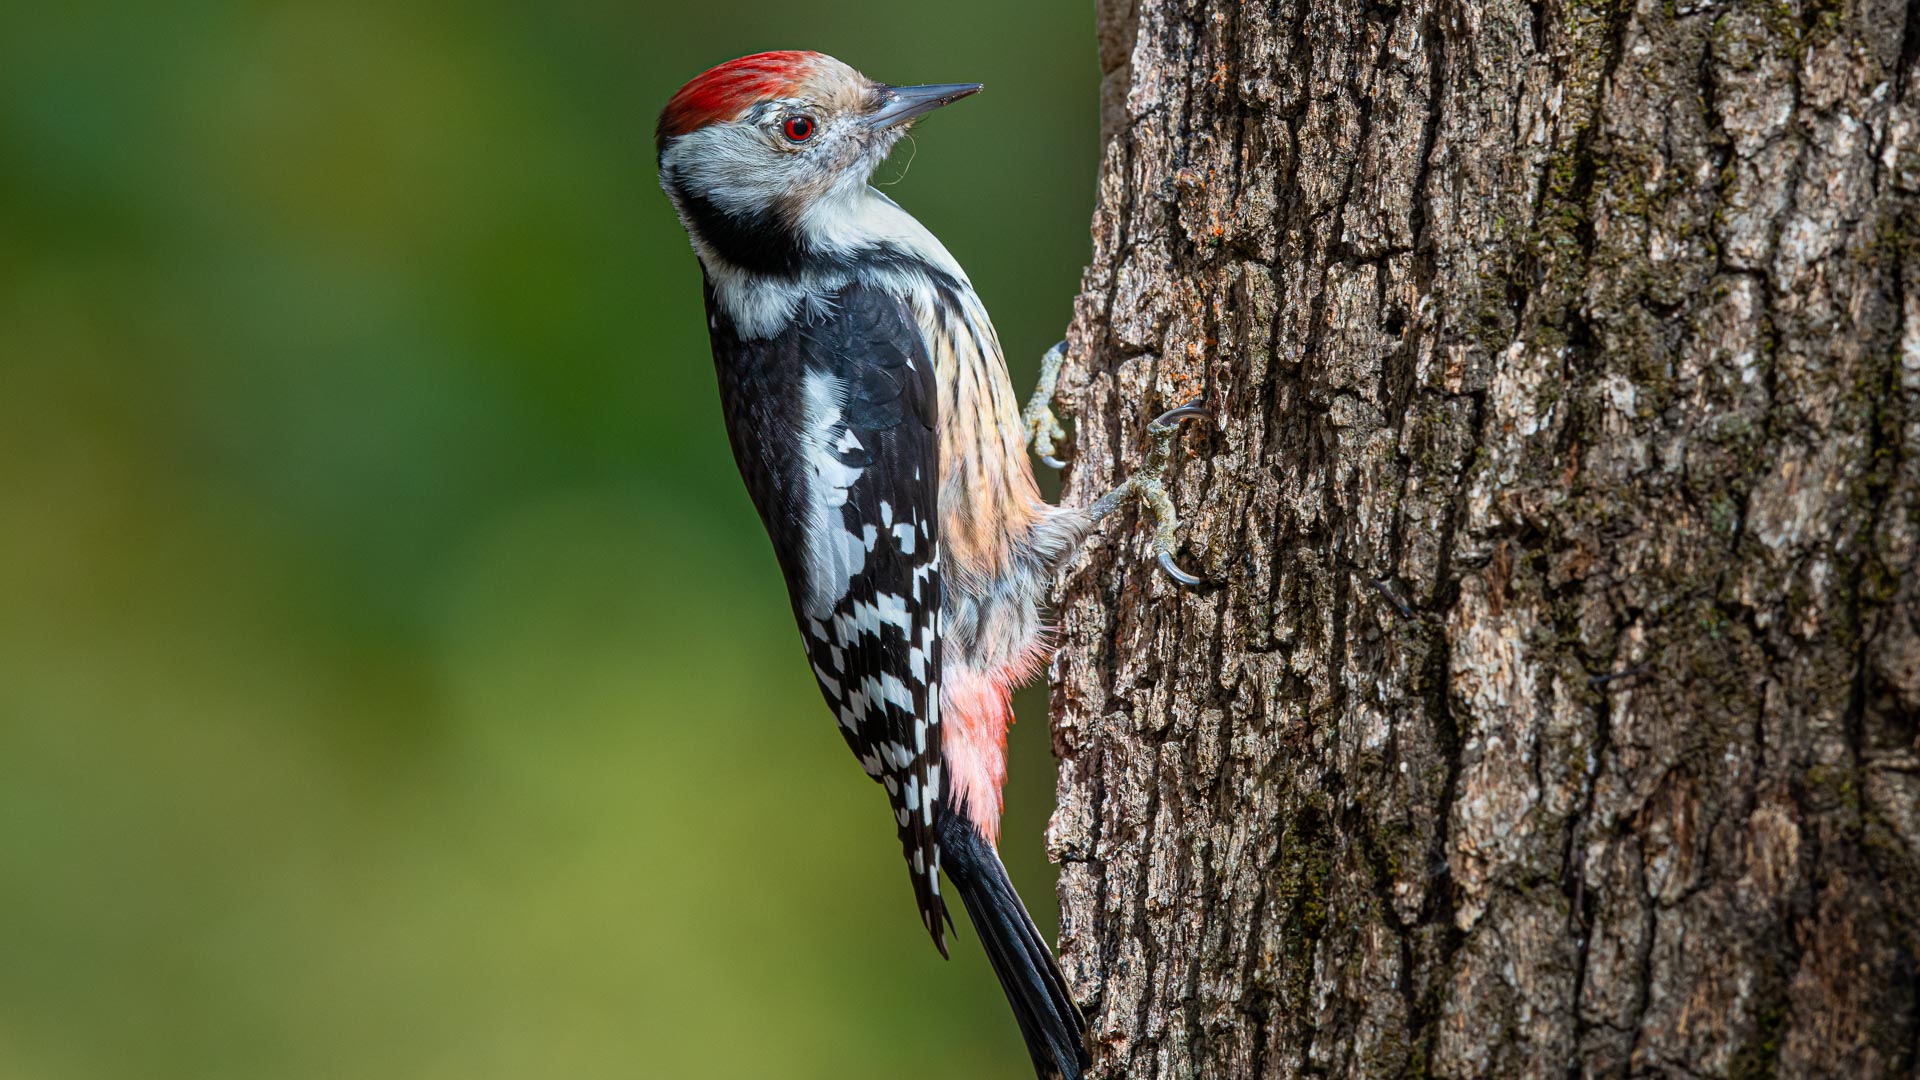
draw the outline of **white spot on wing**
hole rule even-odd
[[[904,598],[892,593],[878,593],[876,597],[879,621],[897,626],[903,635],[911,636],[912,624]]]
[[[911,715],[914,706],[912,694],[896,675],[883,672],[877,677],[870,675],[863,678],[859,687],[852,690],[849,699],[857,705],[879,702],[892,704]],[[912,760],[902,747],[900,751],[902,759],[897,766],[903,768]],[[889,743],[890,748],[899,744]]]

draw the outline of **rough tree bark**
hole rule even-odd
[[[1088,270],[1060,398],[1078,423],[1068,498],[1087,500],[1139,460],[1150,415],[1203,391],[1216,417],[1183,436],[1171,487],[1189,522],[1181,560],[1208,584],[1180,591],[1145,559],[1145,529],[1120,521],[1062,578],[1052,707],[1062,774],[1050,845],[1063,864],[1063,960],[1096,1032],[1099,1077],[1655,1075],[1910,1075],[1920,1064],[1920,83],[1920,2],[1884,0],[1103,0],[1106,141]]]

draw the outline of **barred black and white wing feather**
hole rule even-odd
[[[867,772],[888,791],[923,921],[944,955],[946,912],[939,890],[938,801],[943,797],[939,708],[941,576],[939,556],[937,382],[923,339],[906,302],[890,293],[855,283],[833,295],[823,317],[798,319],[773,337],[743,341],[709,288],[708,312],[722,402],[737,463],[780,559],[812,669],[845,739]]]

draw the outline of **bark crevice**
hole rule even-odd
[[[1107,149],[1065,389],[1078,426],[1069,500],[1094,497],[1138,464],[1138,433],[1157,411],[1204,390],[1214,419],[1184,436],[1169,486],[1188,523],[1180,557],[1209,584],[1183,592],[1154,574],[1136,521],[1114,522],[1062,580],[1054,702],[1064,766],[1052,846],[1071,857],[1062,880],[1064,963],[1095,1009],[1100,1077],[1142,1077],[1897,1074],[1914,1066],[1920,1003],[1911,985],[1920,933],[1920,420],[1920,301],[1907,296],[1920,212],[1912,1],[1752,0],[1408,0],[1391,3],[1111,2],[1102,7]]]

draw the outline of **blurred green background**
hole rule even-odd
[[[990,92],[923,123],[910,176],[888,190],[946,240],[985,294],[1023,387],[1065,324],[1084,258],[1098,144],[1093,18],[1084,5],[1010,0],[924,5],[893,2],[420,6],[302,2],[8,5],[0,18],[0,1078],[99,1078],[970,1077],[1030,1075],[1014,1026],[969,927],[946,963],[920,929],[884,799],[846,753],[806,671],[771,553],[736,476],[719,422],[695,263],[653,175],[653,116],[677,85],[712,63],[764,48],[819,47],[889,82],[984,80]],[[1043,925],[1056,917],[1040,835],[1053,802],[1042,695],[1026,693],[1015,742],[1006,857]]]

